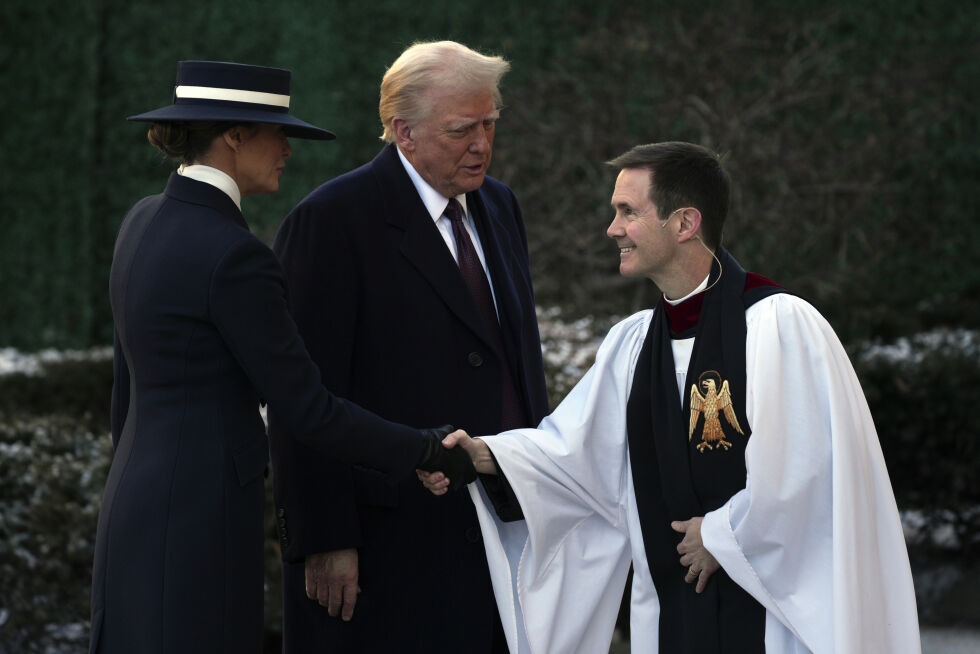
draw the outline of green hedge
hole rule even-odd
[[[112,382],[112,363],[101,351],[92,356],[42,364],[38,374],[0,374],[0,529],[0,654],[27,652],[56,653],[82,651],[88,646],[91,575],[98,513],[112,455],[109,428],[109,400]],[[281,586],[278,545],[271,502],[266,509],[266,596],[267,652],[281,652]],[[266,481],[268,498],[272,492],[270,479]]]
[[[0,9],[0,60],[4,61],[0,106],[6,127],[0,136],[9,166],[0,183],[5,209],[0,217],[0,344],[28,349],[105,344],[112,339],[106,288],[114,234],[125,211],[140,197],[160,191],[172,166],[144,142],[145,126],[126,122],[123,117],[169,103],[177,59],[204,58],[283,66],[294,70],[294,113],[338,132],[336,143],[297,143],[279,194],[246,199],[246,215],[256,232],[269,241],[285,213],[317,184],[366,161],[378,150],[377,87],[386,66],[414,39],[453,38],[509,58],[514,66],[503,85],[505,103],[491,172],[515,188],[525,208],[538,298],[578,315],[624,314],[653,302],[652,287],[617,277],[615,252],[604,235],[613,175],[601,163],[636,143],[675,139],[694,140],[727,152],[737,190],[728,244],[744,263],[816,301],[846,341],[913,333],[936,322],[967,326],[980,320],[974,299],[980,289],[979,235],[980,83],[980,4],[951,0],[803,1],[740,0],[680,5],[659,0],[596,3],[592,0],[537,3],[504,0],[486,8],[444,0],[407,5],[400,0],[368,2],[285,0],[274,5],[249,0],[183,1],[150,4],[107,0],[9,0]],[[941,309],[966,304],[968,312]]]
[[[922,511],[922,530],[927,534],[948,525],[963,557],[974,558],[980,547],[980,436],[977,424],[976,397],[980,382],[980,333],[943,330],[901,340],[898,345],[859,357],[856,365],[878,429],[890,476],[900,506]]]
[[[60,645],[68,651],[88,635],[89,593],[96,521],[111,454],[108,436],[88,432],[74,416],[26,416],[13,419],[0,413],[0,484],[4,488],[0,516],[0,585],[3,589],[2,610],[6,619],[0,625],[0,652],[42,651]]]

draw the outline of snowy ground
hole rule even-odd
[[[600,320],[590,316],[573,320],[565,319],[557,307],[543,309],[538,307],[537,312],[545,362],[559,371],[559,385],[572,384],[590,367],[603,336],[621,317],[612,317]],[[931,351],[941,348],[952,348],[960,351],[964,357],[980,360],[980,331],[957,329],[937,329],[910,337],[899,338],[889,343],[867,342],[854,349],[854,357],[863,360],[882,358],[894,362],[899,361],[918,362]],[[112,347],[97,347],[86,350],[58,350],[50,349],[30,354],[22,353],[13,348],[0,348],[0,375],[18,372],[37,374],[42,364],[64,360],[107,359],[112,357]]]
[[[59,350],[49,349],[34,353],[23,353],[13,348],[0,348],[0,375],[18,373],[33,375],[40,373],[43,364],[64,361],[104,360],[111,359],[113,354],[112,347],[97,347],[86,350]]]
[[[977,654],[980,650],[980,631],[951,628],[924,628],[921,631],[922,654]],[[609,654],[630,654],[629,644],[614,640]]]
[[[980,631],[950,628],[951,629],[929,628],[923,628],[921,638],[923,654],[977,654],[980,650]]]

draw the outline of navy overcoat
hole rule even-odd
[[[467,195],[490,271],[498,309],[505,352],[498,357],[451,254],[392,146],[388,146],[371,162],[319,187],[296,207],[281,225],[274,248],[282,261],[290,291],[291,310],[328,389],[390,419],[423,426],[451,423],[476,435],[501,431],[501,365],[510,364],[528,423],[535,426],[547,412],[547,399],[523,218],[512,190],[488,176],[480,189]],[[478,653],[491,651],[495,605],[476,512],[466,491],[434,497],[410,473],[393,482],[372,471],[350,467],[312,452],[308,447],[283,440],[272,444],[277,509],[286,519],[280,526],[284,557],[284,634],[287,654],[366,652]],[[352,547],[359,548],[359,594],[352,622],[344,623],[304,595],[304,555]],[[270,424],[274,434],[278,422],[273,411]]]
[[[113,459],[99,517],[93,578],[91,651],[106,654],[261,652],[263,636],[263,480],[268,458],[267,437],[259,411],[260,399],[280,410],[280,438],[297,437],[329,447],[340,457],[403,477],[413,471],[422,445],[418,431],[385,421],[329,394],[321,385],[319,372],[310,360],[288,311],[281,270],[273,252],[250,233],[238,207],[219,188],[174,174],[164,193],[143,199],[124,218],[117,240],[109,283],[116,332],[112,418]]]

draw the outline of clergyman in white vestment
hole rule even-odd
[[[647,275],[665,294],[657,308],[633,315],[612,328],[599,349],[594,365],[550,416],[537,427],[473,439],[458,431],[446,440],[469,450],[480,473],[501,472],[526,519],[501,522],[493,508],[500,503],[479,482],[468,486],[480,518],[496,596],[512,654],[607,653],[631,561],[634,571],[630,607],[632,653],[919,654],[920,642],[911,573],[899,517],[874,425],[856,375],[834,331],[813,307],[760,276],[744,272],[719,243],[728,200],[728,180],[714,153],[688,143],[662,143],[637,147],[609,163],[621,169],[612,199],[616,215],[607,232],[619,244],[622,275]],[[447,491],[445,475],[419,473],[436,495]]]

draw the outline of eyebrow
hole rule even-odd
[[[454,131],[468,128],[487,120],[491,120],[495,121],[499,119],[500,111],[496,109],[495,110],[478,119],[470,120],[461,120],[455,123],[451,123],[443,128],[447,131]]]

